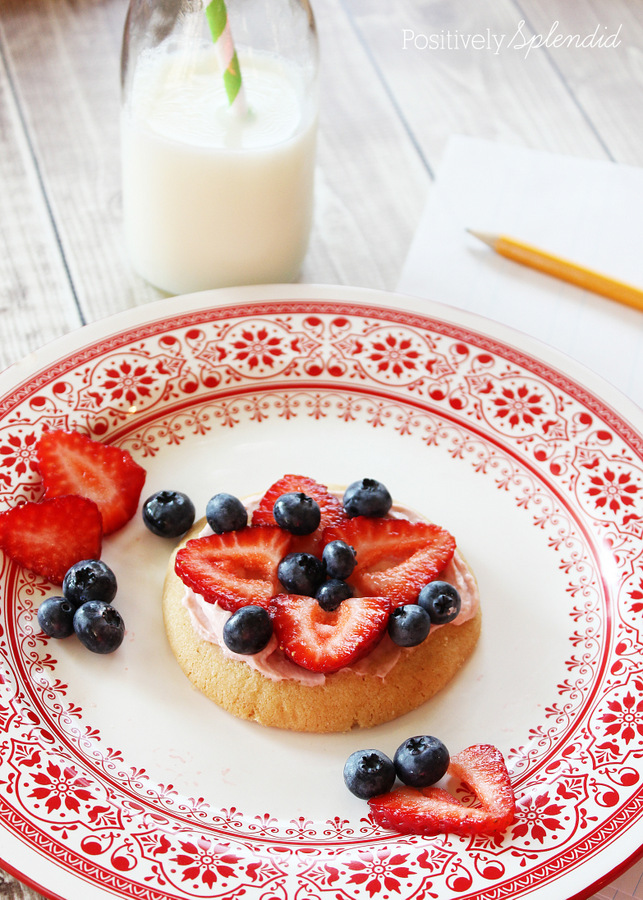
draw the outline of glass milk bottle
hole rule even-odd
[[[145,279],[168,293],[177,294],[237,284],[278,283],[296,280],[306,252],[312,220],[314,168],[317,120],[317,41],[313,13],[307,0],[143,0],[131,0],[125,25],[122,54],[122,180],[125,241],[133,267]]]

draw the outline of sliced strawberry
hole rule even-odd
[[[444,833],[473,834],[489,830],[491,819],[488,813],[478,808],[464,806],[447,792],[435,787],[420,789],[403,786],[369,800],[369,804],[374,821],[381,826],[402,833],[433,834]]]
[[[301,667],[315,672],[330,673],[354,663],[372,649],[385,632],[390,610],[390,602],[384,597],[370,597],[350,598],[343,601],[336,611],[325,612],[314,598],[305,596],[281,594],[274,599],[270,606],[274,630],[280,646],[287,657]]]
[[[146,475],[145,470],[135,462],[129,453],[116,447],[95,441],[78,432],[46,431],[36,445],[36,459],[45,489],[45,498],[74,494],[89,498],[97,504],[103,519],[103,532],[106,536],[121,527],[135,514]]]
[[[100,557],[102,541],[102,522],[100,513],[94,501],[71,494],[38,502],[27,502],[0,514],[0,547],[18,564],[46,578],[52,583],[60,585],[68,569],[75,563],[85,559],[95,559]]]
[[[277,527],[263,526],[249,526],[240,530],[193,539],[178,551],[175,562],[175,571],[186,585],[212,603],[217,602],[222,608],[231,611],[248,604],[267,606],[280,589],[277,573],[278,562],[289,552],[291,535]]]
[[[253,514],[252,519],[253,525],[276,525],[273,510],[274,503],[281,495],[291,492],[300,492],[314,498],[320,507],[321,519],[318,529],[311,535],[296,537],[293,541],[292,549],[298,551],[306,550],[313,553],[321,544],[322,533],[325,528],[348,521],[348,517],[344,511],[341,501],[330,493],[325,486],[306,476],[293,474],[287,474],[272,485],[263,496]]]
[[[492,745],[480,744],[469,747],[450,759],[449,773],[458,778],[472,790],[493,820],[493,830],[503,830],[513,821],[515,813],[515,797],[504,759],[500,751]]]
[[[323,535],[324,544],[332,540],[342,539],[355,548],[358,563],[349,581],[360,593],[388,596],[393,606],[416,601],[421,588],[440,574],[454,555],[456,541],[448,531],[432,523],[414,522],[405,519],[356,517],[344,523],[326,529]]]
[[[404,833],[434,834],[441,833],[454,833],[466,835],[504,831],[513,820],[515,813],[515,798],[504,760],[499,750],[491,745],[474,745],[451,758],[447,774],[458,778],[471,788],[480,802],[480,807],[466,806],[446,791],[433,786],[419,790],[409,787],[401,787],[369,800],[372,816],[379,825]]]

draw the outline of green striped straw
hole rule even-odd
[[[209,25],[214,45],[222,66],[224,84],[230,108],[235,110],[240,115],[245,114],[246,107],[241,74],[237,53],[234,46],[225,0],[204,0],[205,12]]]

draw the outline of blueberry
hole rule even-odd
[[[419,593],[418,600],[419,605],[427,611],[433,624],[445,624],[454,620],[460,612],[461,604],[460,594],[454,586],[447,582],[433,581],[423,587]]]
[[[378,517],[385,516],[389,511],[392,505],[392,498],[387,488],[379,481],[369,478],[365,478],[349,485],[343,496],[343,507],[349,517],[361,516]]]
[[[109,566],[100,559],[89,559],[80,561],[69,568],[64,577],[62,588],[63,596],[76,608],[87,601],[100,601],[106,603],[111,603],[117,592],[117,582],[114,573]]]
[[[434,784],[442,778],[447,770],[450,758],[447,748],[441,741],[431,735],[422,735],[409,738],[398,748],[394,756],[394,764],[397,775],[402,782],[413,787],[421,788]]]
[[[225,492],[221,492],[211,497],[206,506],[206,519],[215,534],[220,534],[240,530],[248,524],[248,514],[244,505],[237,497]]]
[[[185,534],[193,524],[195,519],[195,509],[194,505],[188,496],[182,492],[171,490],[161,490],[148,498],[144,503],[142,509],[142,515],[144,523],[149,530],[156,535],[167,538],[174,538]]]
[[[321,560],[310,553],[302,552],[293,552],[284,557],[279,563],[277,572],[279,580],[286,591],[295,594],[314,597],[325,576],[324,566]]]
[[[294,534],[301,535],[311,534],[318,528],[321,518],[321,511],[319,505],[312,497],[300,492],[289,492],[280,496],[273,505],[273,513],[275,520],[280,527]]]
[[[325,611],[331,612],[337,609],[343,601],[353,596],[353,588],[345,581],[338,579],[330,579],[320,585],[315,595],[320,607]]]
[[[74,604],[64,597],[56,596],[48,598],[41,603],[37,612],[37,617],[40,627],[45,634],[53,638],[60,639],[67,637],[73,633],[73,620],[75,609]]]
[[[227,648],[236,654],[250,655],[258,653],[266,647],[270,640],[273,632],[272,622],[266,609],[256,605],[247,605],[240,608],[232,614],[225,624],[223,630],[223,640]]]
[[[352,574],[356,564],[356,553],[353,547],[342,540],[334,540],[326,544],[323,549],[322,555],[322,559],[326,567],[326,573],[329,578],[345,580]]]
[[[392,788],[396,777],[394,764],[385,754],[378,750],[370,749],[356,751],[349,756],[345,764],[343,774],[345,783],[350,792],[362,799],[368,799],[387,792]]]
[[[416,603],[399,606],[394,609],[389,617],[388,628],[388,633],[395,644],[404,647],[412,647],[422,643],[429,634],[431,622],[428,612]]]
[[[119,612],[112,605],[97,601],[90,601],[83,604],[76,610],[73,620],[74,630],[82,644],[91,651],[96,653],[105,654],[115,651],[121,645],[125,632],[125,628],[123,620]]]

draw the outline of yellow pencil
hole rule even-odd
[[[490,234],[466,229],[470,234],[487,244],[497,253],[511,260],[610,299],[643,311],[643,291],[625,283],[600,274],[573,263],[557,257],[547,252],[505,236]]]

